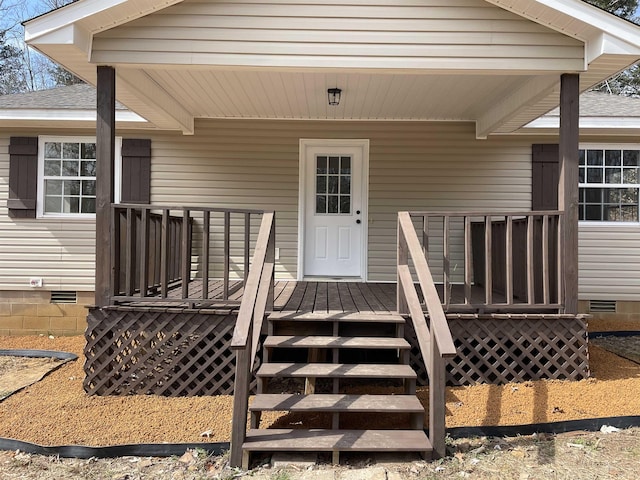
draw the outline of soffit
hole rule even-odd
[[[206,118],[231,118],[365,120],[454,120],[473,121],[498,97],[519,84],[521,77],[479,75],[473,76],[346,73],[292,72],[165,69],[144,72],[163,89],[171,92],[178,103],[195,117]],[[337,87],[343,90],[339,106],[328,106],[327,88]],[[126,78],[127,69],[120,69],[118,74]]]

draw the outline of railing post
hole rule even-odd
[[[224,230],[223,234],[224,242],[223,248],[224,252],[223,264],[223,299],[227,301],[229,294],[229,280],[230,258],[230,213],[225,211],[224,216]]]
[[[149,245],[150,231],[149,209],[145,207],[141,207],[140,232],[140,260],[139,283],[140,297],[145,298],[147,295],[149,284],[149,254],[150,250]]]
[[[202,299],[204,300],[208,299],[209,278],[210,247],[210,211],[206,210],[203,213],[203,232],[202,255],[202,280],[203,284]]]
[[[136,214],[135,210],[131,208],[126,208],[125,257],[125,294],[128,296],[132,296],[135,288],[135,280],[134,276],[136,261]]]
[[[108,298],[119,295],[120,291],[120,277],[122,264],[121,260],[120,243],[121,230],[120,225],[120,210],[115,207],[111,207],[111,214],[109,219],[110,223],[110,229],[113,239],[110,241],[109,256],[111,268],[109,270],[109,293]]]
[[[408,265],[408,250],[405,236],[401,225],[400,218],[398,218],[397,241],[398,241],[397,248],[397,266]],[[409,313],[408,305],[405,297],[402,293],[401,282],[399,272],[397,275],[397,282],[396,286],[397,292],[397,305],[398,313],[405,315]]]
[[[493,302],[493,283],[492,270],[493,266],[492,249],[492,219],[490,215],[485,216],[485,303],[490,306]]]
[[[450,217],[444,214],[443,219],[443,285],[444,307],[447,311],[451,300],[450,270]]]
[[[234,383],[234,390],[231,441],[230,464],[233,467],[241,467],[243,454],[242,446],[245,440],[248,415],[248,400],[250,387],[251,373],[251,364],[250,364],[252,345],[252,321],[249,325],[247,345],[243,348],[236,349],[236,369]]]
[[[471,303],[472,289],[472,237],[470,216],[463,216],[464,224],[464,277],[465,281],[464,290],[464,303],[467,305]]]
[[[532,306],[535,302],[534,266],[534,218],[532,214],[527,217],[527,229],[526,252],[526,273],[527,295],[527,303]]]
[[[433,447],[434,457],[439,458],[446,457],[446,366],[444,358],[441,355],[435,333],[435,329],[432,324],[430,329],[431,349],[431,357],[429,360],[431,367],[429,374],[429,436]]]
[[[506,302],[509,306],[513,304],[514,290],[513,267],[513,217],[507,214],[506,219],[505,246],[505,290]]]
[[[182,297],[185,299],[189,297],[190,269],[190,255],[191,251],[190,244],[190,230],[189,226],[190,220],[190,210],[186,208],[183,211],[183,218],[181,234],[182,234],[181,243],[181,269]]]
[[[267,263],[272,263],[274,266],[271,276],[270,284],[269,289],[269,294],[267,299],[266,308],[269,311],[273,311],[274,306],[275,294],[274,290],[275,286],[275,213],[271,226],[269,237],[269,241],[267,249],[266,259],[265,259]]]
[[[161,255],[160,276],[161,298],[167,298],[168,293],[170,250],[171,230],[170,226],[169,211],[168,209],[164,209],[162,214],[161,233]]]
[[[543,303],[547,304],[550,303],[549,284],[550,286],[549,277],[549,215],[542,215],[542,250],[541,254],[542,268],[542,279],[543,299]]]
[[[556,286],[557,290],[557,302],[563,309],[565,304],[564,275],[564,262],[563,258],[564,232],[564,215],[560,214],[557,221],[556,256],[556,270],[557,282]]]
[[[247,280],[249,272],[250,258],[250,250],[251,218],[251,214],[247,213],[245,214],[244,231],[244,264],[243,281],[243,285],[246,285]]]

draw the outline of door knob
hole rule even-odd
[[[356,221],[357,224],[360,224],[361,222],[360,218],[359,220],[358,218]]]
[[[358,215],[361,213],[360,210],[357,210],[356,213]]]

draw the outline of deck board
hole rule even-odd
[[[287,280],[274,282],[274,310],[278,312],[339,314],[348,313],[383,314],[396,311],[396,283],[335,282],[320,282]],[[238,308],[243,294],[243,285],[241,280],[232,280],[229,284],[230,294],[227,300],[221,300],[223,285],[222,280],[209,280],[206,299],[202,299],[202,291],[203,287],[201,279],[193,279],[189,286],[190,299],[184,304],[196,306],[201,305],[206,308]],[[480,286],[472,286],[471,304],[460,308],[460,304],[464,304],[464,285],[451,285],[451,303],[455,306],[448,311],[454,313],[466,312],[475,313],[483,309],[484,297],[484,289]],[[181,306],[175,302],[181,300],[182,291],[179,284],[169,291],[168,298],[163,300],[159,295],[134,301],[127,304],[143,307],[151,306],[158,307]],[[518,302],[506,310],[517,314],[519,308],[526,308],[526,304]],[[495,303],[505,303],[505,297],[494,291],[493,295]],[[436,285],[439,295],[443,298],[442,285]],[[422,297],[418,287],[418,296]]]

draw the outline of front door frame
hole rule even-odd
[[[361,181],[361,192],[362,198],[361,217],[363,225],[361,239],[361,280],[366,282],[368,273],[368,214],[369,184],[369,139],[300,139],[299,144],[299,187],[298,210],[298,258],[297,279],[301,281],[305,279],[304,264],[304,255],[307,193],[305,189],[306,175],[308,174],[306,161],[309,148],[320,147],[355,147],[361,149],[362,158]]]

